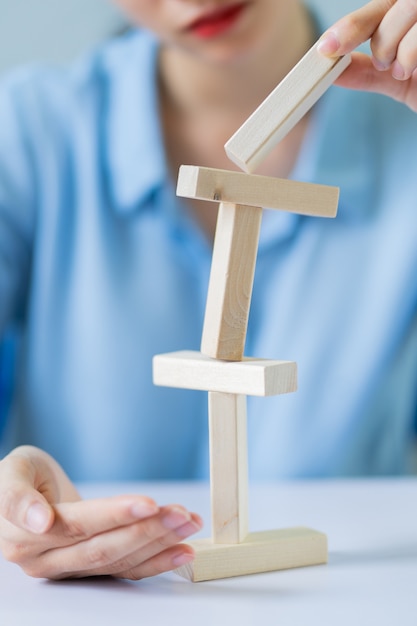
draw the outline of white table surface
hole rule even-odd
[[[327,565],[194,584],[171,573],[137,582],[102,579],[55,582],[28,578],[16,565],[5,562],[0,556],[0,622],[1,626],[153,625],[257,625],[308,626],[316,624],[334,626],[417,626],[417,479],[397,480],[305,482],[250,486],[250,509],[251,531],[305,525],[327,533],[329,540],[329,561]],[[107,494],[136,492],[149,494],[161,503],[180,502],[202,514],[208,522],[199,536],[209,536],[209,490],[207,484],[144,484],[84,486],[85,495],[100,496]]]

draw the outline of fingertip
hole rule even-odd
[[[384,71],[388,70],[391,64],[389,63],[385,63],[376,58],[373,54],[371,60],[374,68],[378,71]]]
[[[327,31],[321,38],[318,43],[317,47],[317,51],[325,56],[332,56],[337,55],[339,51],[341,46],[340,41],[337,35],[334,31]]]
[[[134,518],[138,519],[142,519],[157,514],[159,511],[159,506],[150,498],[146,497],[142,497],[140,500],[136,501],[131,505],[130,510]]]
[[[204,524],[204,522],[201,516],[197,515],[199,514],[193,512],[191,515],[193,522],[194,522],[201,528],[203,528]]]
[[[392,68],[392,75],[394,79],[401,81],[407,80],[409,78],[409,74],[405,71],[404,67],[396,60],[393,65]]]
[[[181,552],[177,552],[173,555],[172,559],[172,563],[174,567],[179,567],[184,565],[193,561],[195,557],[195,552],[191,546],[184,545]]]
[[[24,523],[27,530],[36,534],[42,534],[48,531],[52,525],[54,518],[53,510],[49,507],[39,502],[33,502],[27,510]]]

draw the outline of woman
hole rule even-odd
[[[173,182],[181,162],[231,169],[222,145],[310,47],[321,32],[319,15],[313,18],[302,3],[271,0],[119,0],[132,22],[155,34],[159,43],[143,30],[102,49],[67,76],[44,73],[10,79],[1,96],[0,218],[5,226],[0,233],[0,328],[13,320],[24,320],[25,338],[17,400],[3,444],[4,454],[22,442],[0,462],[0,546],[5,556],[33,576],[56,578],[107,574],[135,579],[172,569],[193,559],[191,547],[177,543],[202,527],[200,517],[178,505],[163,506],[137,495],[83,502],[55,456],[73,479],[190,478],[207,475],[204,399],[196,393],[154,389],[149,375],[152,354],[183,348],[198,348],[215,220],[213,207],[198,201],[184,205],[174,199]],[[254,477],[370,474],[404,472],[411,434],[417,368],[415,318],[415,183],[403,170],[415,163],[416,112],[417,20],[405,0],[394,2],[375,0],[333,26],[320,41],[322,54],[343,55],[371,38],[372,59],[357,54],[338,84],[355,89],[377,91],[404,103],[400,107],[386,100],[336,90],[305,117],[269,156],[258,173],[337,184],[343,187],[339,217],[332,225],[277,214],[264,220],[247,345],[250,354],[296,359],[300,365],[300,391],[296,397],[253,403],[258,420],[250,423],[251,465]],[[402,241],[394,256],[386,246],[391,236]]]

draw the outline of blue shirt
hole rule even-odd
[[[12,75],[0,89],[0,334],[12,324],[19,327],[22,335],[14,402],[1,445],[3,453],[18,443],[31,443],[47,450],[61,462],[73,479],[181,479],[208,476],[207,393],[152,386],[152,355],[182,349],[199,349],[212,250],[176,195],[165,159],[159,119],[155,77],[157,45],[149,35],[137,31],[94,52],[70,70],[32,69]],[[264,214],[246,348],[247,355],[298,361],[300,391],[286,396],[248,399],[250,476],[254,478],[395,474],[407,472],[411,446],[414,439],[417,392],[417,117],[403,106],[381,97],[331,88],[317,106],[292,178],[341,186],[339,213],[335,220],[317,219],[269,211]]]

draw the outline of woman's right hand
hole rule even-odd
[[[320,40],[318,49],[325,55],[334,56],[350,53],[363,42],[370,40],[371,57],[362,53],[353,53],[351,64],[336,81],[338,85],[349,88],[377,92],[404,103],[417,114],[417,0],[371,0],[359,9],[342,18],[326,31]]]
[[[76,489],[57,462],[44,452],[31,446],[22,446],[14,450],[0,462],[0,549],[7,560],[17,564],[30,576],[42,578],[57,579],[107,575],[135,580],[168,571],[191,561],[194,555],[192,548],[179,542],[202,528],[202,518],[179,505],[159,506],[150,498],[138,495],[127,495],[91,500],[82,500]]]

